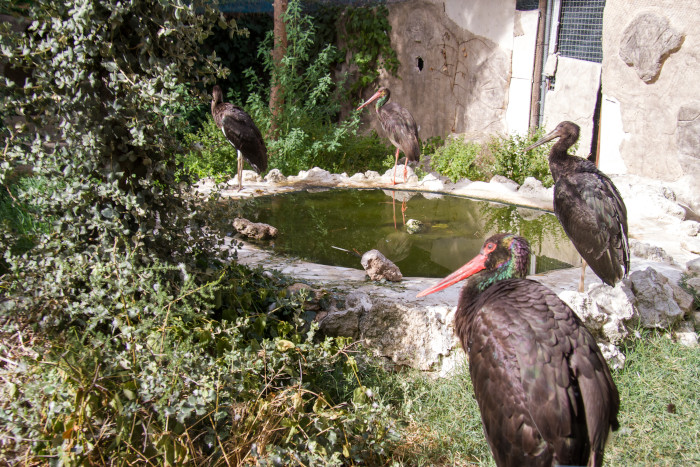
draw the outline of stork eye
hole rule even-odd
[[[490,253],[494,251],[496,248],[496,244],[494,243],[488,243],[484,248],[484,252],[486,253]]]

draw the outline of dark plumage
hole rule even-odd
[[[573,311],[550,290],[538,282],[525,279],[530,254],[527,240],[512,234],[496,234],[486,241],[479,255],[436,285],[420,293],[419,297],[441,290],[461,280],[469,278],[460,295],[455,318],[455,330],[468,356],[471,379],[481,414],[485,435],[498,466],[602,465],[605,443],[610,429],[618,429],[619,395],[606,363],[593,337]]]
[[[242,109],[230,103],[223,102],[223,93],[219,86],[215,85],[212,93],[211,112],[217,126],[222,130],[224,135],[237,151],[238,157],[238,173],[239,191],[242,187],[242,177],[243,157],[258,174],[267,170],[267,150],[261,133],[249,115]]]
[[[594,164],[586,159],[568,155],[567,151],[579,138],[579,126],[571,122],[563,121],[555,129],[526,150],[527,151],[555,138],[560,138],[550,150],[549,165],[554,181],[554,211],[568,236],[584,261],[583,268],[587,263],[599,278],[606,284],[613,286],[629,272],[630,256],[626,207],[620,194],[610,178],[597,169]],[[583,270],[579,290],[583,292]]]
[[[401,151],[406,155],[407,162],[418,162],[420,158],[420,145],[418,139],[418,129],[414,119],[408,110],[396,103],[388,103],[390,96],[389,88],[382,87],[364,103],[358,107],[357,111],[377,100],[376,111],[383,129],[387,134],[391,142],[396,148],[393,184],[396,184],[395,177],[396,168],[398,164],[399,151]],[[404,182],[406,181],[407,173],[406,167],[404,165]]]

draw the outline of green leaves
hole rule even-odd
[[[370,7],[366,6],[359,6],[346,9],[341,20],[345,33],[344,38],[347,42],[347,50],[350,54],[350,62],[358,67],[359,75],[356,81],[351,84],[349,91],[350,95],[359,95],[361,90],[374,83],[379,76],[379,70],[383,68],[389,73],[396,77],[400,63],[395,52],[391,46],[390,39],[391,26],[388,20],[388,9],[384,4]]]

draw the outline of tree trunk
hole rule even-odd
[[[287,48],[287,39],[286,26],[284,20],[284,15],[287,10],[288,0],[274,0],[274,25],[273,29],[274,37],[274,45],[272,53],[275,66],[275,70],[279,69]],[[272,82],[269,106],[272,113],[272,120],[271,131],[274,135],[277,129],[277,118],[284,101],[281,88],[275,72],[273,70]]]

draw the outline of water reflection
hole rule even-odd
[[[396,190],[334,190],[311,192],[304,191],[230,202],[234,212],[255,222],[265,222],[278,228],[280,233],[273,245],[264,245],[280,253],[299,257],[313,262],[362,269],[359,260],[354,254],[333,247],[362,253],[371,249],[377,249],[399,266],[404,276],[443,277],[477,254],[486,236],[501,231],[516,232],[528,238],[537,257],[533,264],[533,272],[570,266],[579,258],[553,214],[496,203],[449,196],[425,198],[421,193]],[[408,234],[405,226],[408,219],[417,219],[425,225],[419,234]],[[401,223],[397,220],[401,210]]]

